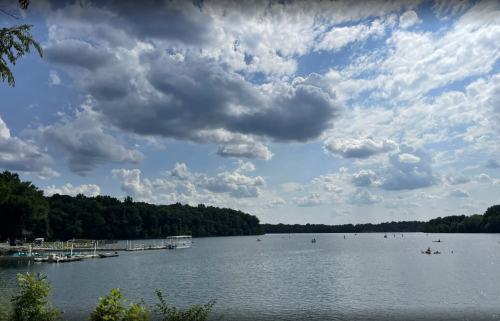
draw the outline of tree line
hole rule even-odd
[[[258,217],[228,208],[218,208],[201,204],[195,207],[178,203],[170,205],[158,205],[141,202],[134,202],[131,197],[127,197],[122,201],[114,197],[104,196],[88,197],[82,194],[74,196],[55,194],[49,197],[44,197],[43,192],[30,182],[22,182],[17,174],[6,171],[0,174],[0,234],[1,238],[16,237],[24,229],[31,232],[37,237],[43,237],[56,240],[65,240],[75,238],[106,239],[130,239],[159,238],[171,235],[214,236],[257,235],[264,234],[264,230],[261,226]]]
[[[389,222],[378,224],[355,224],[335,225],[313,224],[260,224],[258,217],[236,210],[203,205],[191,206],[178,203],[170,205],[158,205],[141,202],[134,202],[131,197],[126,197],[123,201],[111,196],[88,197],[82,194],[75,196],[55,194],[49,197],[44,196],[43,191],[30,182],[21,181],[18,174],[6,171],[0,174],[0,238],[17,237],[23,229],[32,232],[34,236],[57,240],[66,240],[75,238],[104,239],[131,239],[160,238],[172,235],[214,236],[261,235],[267,233],[348,233],[379,232],[475,233],[487,232],[494,233],[500,232],[500,204],[488,208],[484,215],[476,214],[468,217],[464,215],[456,216],[439,217],[428,222],[411,221]]]
[[[412,221],[393,222],[395,221],[378,224],[359,224],[354,225],[352,224],[338,225],[308,224],[303,225],[297,224],[289,225],[291,224],[262,224],[266,233],[285,233],[289,234],[296,233],[356,233],[379,232],[423,232],[426,222]]]
[[[463,215],[440,217],[431,220],[425,224],[424,232],[429,233],[500,233],[500,205],[495,205],[488,208],[483,215],[479,214],[468,216]]]

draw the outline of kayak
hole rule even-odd
[[[429,252],[425,251],[421,251],[422,254],[442,254],[438,251],[433,251]]]

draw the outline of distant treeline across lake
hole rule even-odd
[[[44,196],[43,192],[30,182],[22,182],[17,174],[6,171],[0,174],[0,239],[20,237],[23,230],[32,237],[43,237],[54,240],[83,239],[135,239],[160,238],[172,235],[191,235],[195,237],[217,236],[258,235],[269,233],[352,233],[375,232],[432,232],[441,233],[454,232],[475,233],[486,232],[495,233],[500,232],[500,204],[488,208],[484,215],[478,214],[468,217],[464,215],[439,218],[427,222],[409,221],[376,224],[338,225],[308,224],[304,225],[296,224],[261,224],[257,217],[238,210],[203,205],[191,206],[178,203],[170,205],[158,205],[141,202],[134,202],[132,198],[126,197],[123,201],[109,196],[88,197],[82,194],[72,196],[55,194],[49,197]]]

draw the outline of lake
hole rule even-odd
[[[191,249],[129,252],[121,252],[119,257],[58,264],[17,262],[0,262],[0,290],[4,291],[14,286],[16,273],[39,272],[48,276],[53,283],[52,303],[67,311],[66,318],[70,320],[86,320],[99,298],[118,286],[128,300],[135,302],[143,297],[149,304],[156,301],[155,289],[160,289],[171,305],[183,308],[217,299],[214,313],[225,315],[226,320],[345,320],[350,319],[377,320],[386,319],[427,320],[500,320],[500,234],[442,234],[404,233],[388,234],[388,239],[379,233],[357,234],[324,234],[269,235],[257,236],[263,241],[257,242],[254,236],[195,238]],[[429,248],[440,251],[440,255],[425,255],[419,251]],[[152,244],[149,240],[132,242]],[[318,243],[310,243],[313,237]],[[431,242],[440,239],[441,243]]]

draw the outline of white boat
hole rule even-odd
[[[181,236],[170,236],[166,238],[171,240],[170,241],[167,246],[166,248],[169,249],[181,249],[190,248],[191,246],[192,240],[191,242],[192,236],[185,235]]]
[[[34,261],[37,262],[44,262],[48,261],[48,256],[41,256],[39,257],[34,257]]]

